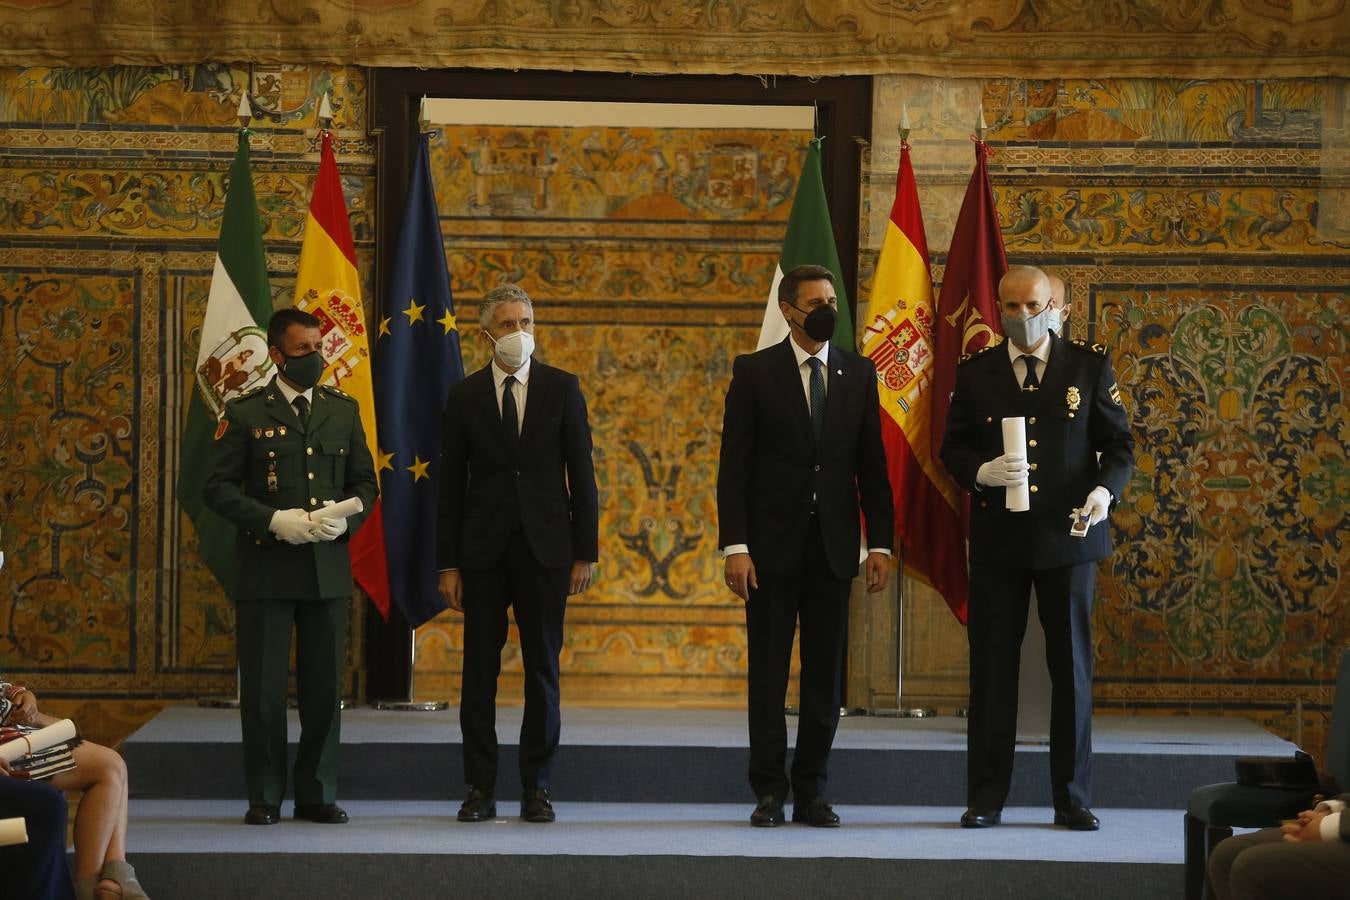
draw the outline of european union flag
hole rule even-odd
[[[377,464],[381,481],[384,530],[391,598],[414,629],[446,608],[437,590],[436,531],[441,439],[441,419],[449,387],[464,377],[463,364],[430,167],[429,134],[419,134],[418,157],[411,176],[387,298],[386,316],[380,323],[374,373],[379,443]]]

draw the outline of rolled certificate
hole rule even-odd
[[[1004,449],[1004,454],[1015,454],[1026,459],[1025,417],[1018,417],[1006,417],[1001,419]],[[1022,484],[1005,488],[1005,508],[1010,511],[1026,511],[1030,509],[1028,483],[1024,481]]]
[[[310,518],[314,521],[321,521],[325,519],[346,518],[363,512],[363,503],[359,497],[352,497],[334,504],[311,511]]]
[[[67,718],[0,745],[0,758],[9,764],[29,754],[43,751],[61,743],[72,740],[76,735],[76,730],[72,721]]]
[[[0,847],[24,844],[28,843],[28,836],[26,830],[26,822],[24,818],[12,818],[0,819]]]

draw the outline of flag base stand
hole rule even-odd
[[[840,717],[865,716],[868,714],[867,710],[861,707],[848,707],[840,706]],[[800,716],[800,707],[792,705],[788,705],[784,707],[784,714],[787,716]]]
[[[910,708],[878,708],[865,710],[864,714],[871,717],[886,718],[896,718],[913,719],[933,717],[937,715],[936,709],[931,707],[914,707]]]
[[[339,700],[339,710],[345,710],[355,708],[360,705],[353,699],[348,699],[344,698]],[[288,698],[287,709],[298,709],[298,702],[295,697]]]
[[[240,705],[240,700],[238,696],[211,696],[198,698],[196,702],[199,707],[217,709],[238,709]]]
[[[442,700],[419,701],[407,700],[377,700],[370,704],[372,709],[411,712],[433,712],[447,710],[450,705],[448,701]]]

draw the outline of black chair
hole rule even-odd
[[[1219,841],[1231,836],[1234,828],[1260,828],[1278,825],[1282,819],[1294,818],[1298,812],[1311,808],[1317,788],[1281,788],[1248,786],[1235,783],[1220,783],[1198,788],[1189,793],[1185,818],[1185,895],[1188,900],[1202,900],[1206,895],[1205,884],[1206,866],[1210,854]],[[1337,684],[1334,696],[1330,738],[1325,769],[1343,791],[1350,791],[1350,650],[1344,650],[1341,657]]]

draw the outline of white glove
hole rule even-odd
[[[1028,480],[1029,466],[1024,457],[1017,454],[1005,454],[981,465],[976,476],[976,482],[982,485],[991,486],[1014,487],[1024,483]]]
[[[315,524],[312,530],[316,540],[325,541],[333,541],[347,531],[348,525],[345,517],[338,516],[336,517],[320,517],[315,520]],[[324,500],[323,507],[329,507],[336,503],[332,500]]]
[[[281,540],[294,545],[314,542],[319,540],[312,532],[314,525],[305,510],[296,508],[274,512],[269,524],[269,530]]]
[[[1102,486],[1097,486],[1089,494],[1080,509],[1080,516],[1088,516],[1088,528],[1106,519],[1111,500],[1111,496],[1108,490]]]

